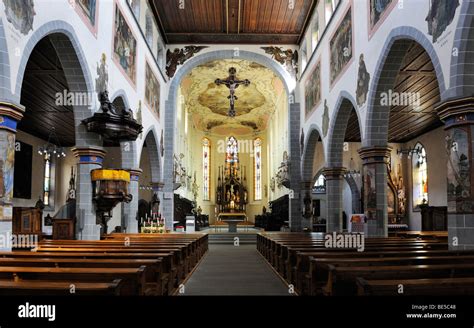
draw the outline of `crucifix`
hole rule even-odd
[[[247,79],[243,80],[238,80],[236,76],[236,70],[233,66],[229,70],[229,75],[225,80],[219,79],[215,80],[215,84],[220,85],[224,84],[230,91],[230,96],[229,94],[228,98],[230,101],[230,107],[228,115],[230,117],[235,117],[236,114],[235,109],[235,100],[239,99],[235,96],[235,91],[239,86],[240,85],[248,86],[251,82]]]

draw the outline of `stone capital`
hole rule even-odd
[[[23,106],[11,103],[5,102],[0,102],[0,130],[7,130],[16,133],[17,123],[23,118],[25,110]]]
[[[131,181],[139,181],[139,179],[140,177],[143,172],[143,170],[139,168],[134,168],[132,169],[125,169],[129,172],[130,172]]]
[[[151,184],[154,192],[158,192],[163,191],[164,185],[164,183],[162,182],[152,182]]]
[[[371,164],[375,164],[380,163],[387,164],[390,162],[390,158],[392,149],[392,147],[386,146],[374,146],[372,147],[365,147],[358,150],[358,152],[362,160],[364,165]]]
[[[106,152],[104,148],[95,146],[91,146],[87,147],[75,147],[71,149],[75,157],[78,158],[78,164],[93,164],[102,165]]]
[[[474,124],[474,95],[469,97],[451,99],[437,105],[435,109],[437,112],[439,117],[445,124],[447,128],[454,126],[464,125],[469,124]]]
[[[343,167],[327,167],[322,170],[322,173],[326,179],[327,180],[331,180],[342,179],[347,171],[347,169]]]

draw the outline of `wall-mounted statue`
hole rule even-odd
[[[142,108],[141,110],[142,103],[140,99],[138,106],[138,109],[136,115],[136,120],[141,126],[142,124]],[[142,135],[144,134],[140,133],[139,136],[140,139],[142,139]]]
[[[97,73],[98,77],[96,79],[96,90],[97,94],[99,94],[107,90],[108,82],[108,69],[106,61],[106,54],[102,53],[100,61],[97,66]]]
[[[366,67],[364,60],[364,55],[360,53],[359,61],[358,82],[357,80],[356,98],[357,104],[360,108],[366,101],[369,87],[370,75],[367,70]]]
[[[326,137],[328,133],[330,120],[329,113],[329,109],[327,103],[327,99],[325,99],[324,106],[324,111],[322,121],[323,136],[324,138]]]
[[[34,17],[36,14],[33,0],[25,0],[21,1],[17,0],[3,0],[5,7],[5,13],[8,21],[13,25],[15,29],[19,30],[22,34],[27,35],[31,29],[33,31],[33,25]]]
[[[261,47],[261,49],[265,50],[265,53],[272,55],[272,58],[278,62],[285,67],[285,68],[292,77],[296,79],[298,72],[298,51],[290,49],[284,50],[281,47],[271,46],[268,47]]]
[[[207,48],[207,46],[186,46],[181,49],[177,48],[176,47],[172,53],[168,48],[166,56],[167,63],[166,64],[166,73],[169,78],[172,78],[175,74],[178,65],[183,65],[185,62],[203,49]]]
[[[303,128],[301,129],[300,142],[300,156],[302,156],[304,151],[304,142],[305,136]]]
[[[428,34],[432,35],[434,44],[446,29],[452,22],[454,18],[456,10],[459,5],[459,0],[451,0],[447,1],[443,0],[434,0],[430,2],[430,7],[426,20],[428,24]]]

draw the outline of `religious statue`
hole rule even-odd
[[[264,52],[273,56],[271,57],[285,67],[288,72],[292,77],[296,79],[298,72],[298,54],[297,50],[288,49],[284,50],[280,47],[272,46],[267,47],[262,47],[260,48],[266,51]]]
[[[229,76],[224,80],[220,79],[216,79],[214,84],[221,85],[225,85],[230,91],[230,96],[229,94],[228,98],[230,101],[230,107],[228,115],[230,117],[234,117],[236,116],[235,107],[235,100],[239,100],[238,99],[235,95],[235,90],[241,85],[247,86],[250,85],[250,81],[248,79],[242,80],[238,80],[236,76],[236,70],[233,66],[229,70]]]
[[[177,69],[177,65],[182,65],[189,59],[202,50],[208,46],[196,46],[192,45],[190,46],[185,46],[183,49],[175,48],[172,53],[168,48],[167,52],[166,57],[167,64],[166,62],[166,73],[169,78],[173,77]]]
[[[108,80],[108,68],[106,62],[106,58],[107,58],[105,53],[102,53],[100,61],[97,66],[97,73],[98,77],[96,79],[96,92],[99,94],[107,90]]]
[[[324,106],[323,121],[322,125],[323,131],[323,137],[325,138],[327,135],[329,128],[330,119],[329,114],[329,109],[327,103],[327,99],[325,99]]]
[[[356,97],[357,104],[360,108],[366,101],[369,87],[370,75],[367,70],[366,67],[364,60],[364,55],[360,53],[359,63],[358,80],[357,82]]]

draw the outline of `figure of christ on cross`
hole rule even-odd
[[[228,98],[230,101],[230,107],[228,115],[230,117],[235,117],[236,114],[235,109],[235,100],[239,99],[235,96],[235,91],[239,86],[240,85],[248,86],[251,82],[247,79],[243,80],[238,80],[236,76],[236,70],[233,66],[229,70],[229,75],[225,80],[219,79],[218,79],[214,82],[218,85],[220,85],[224,84],[230,91],[230,96],[229,94]]]

